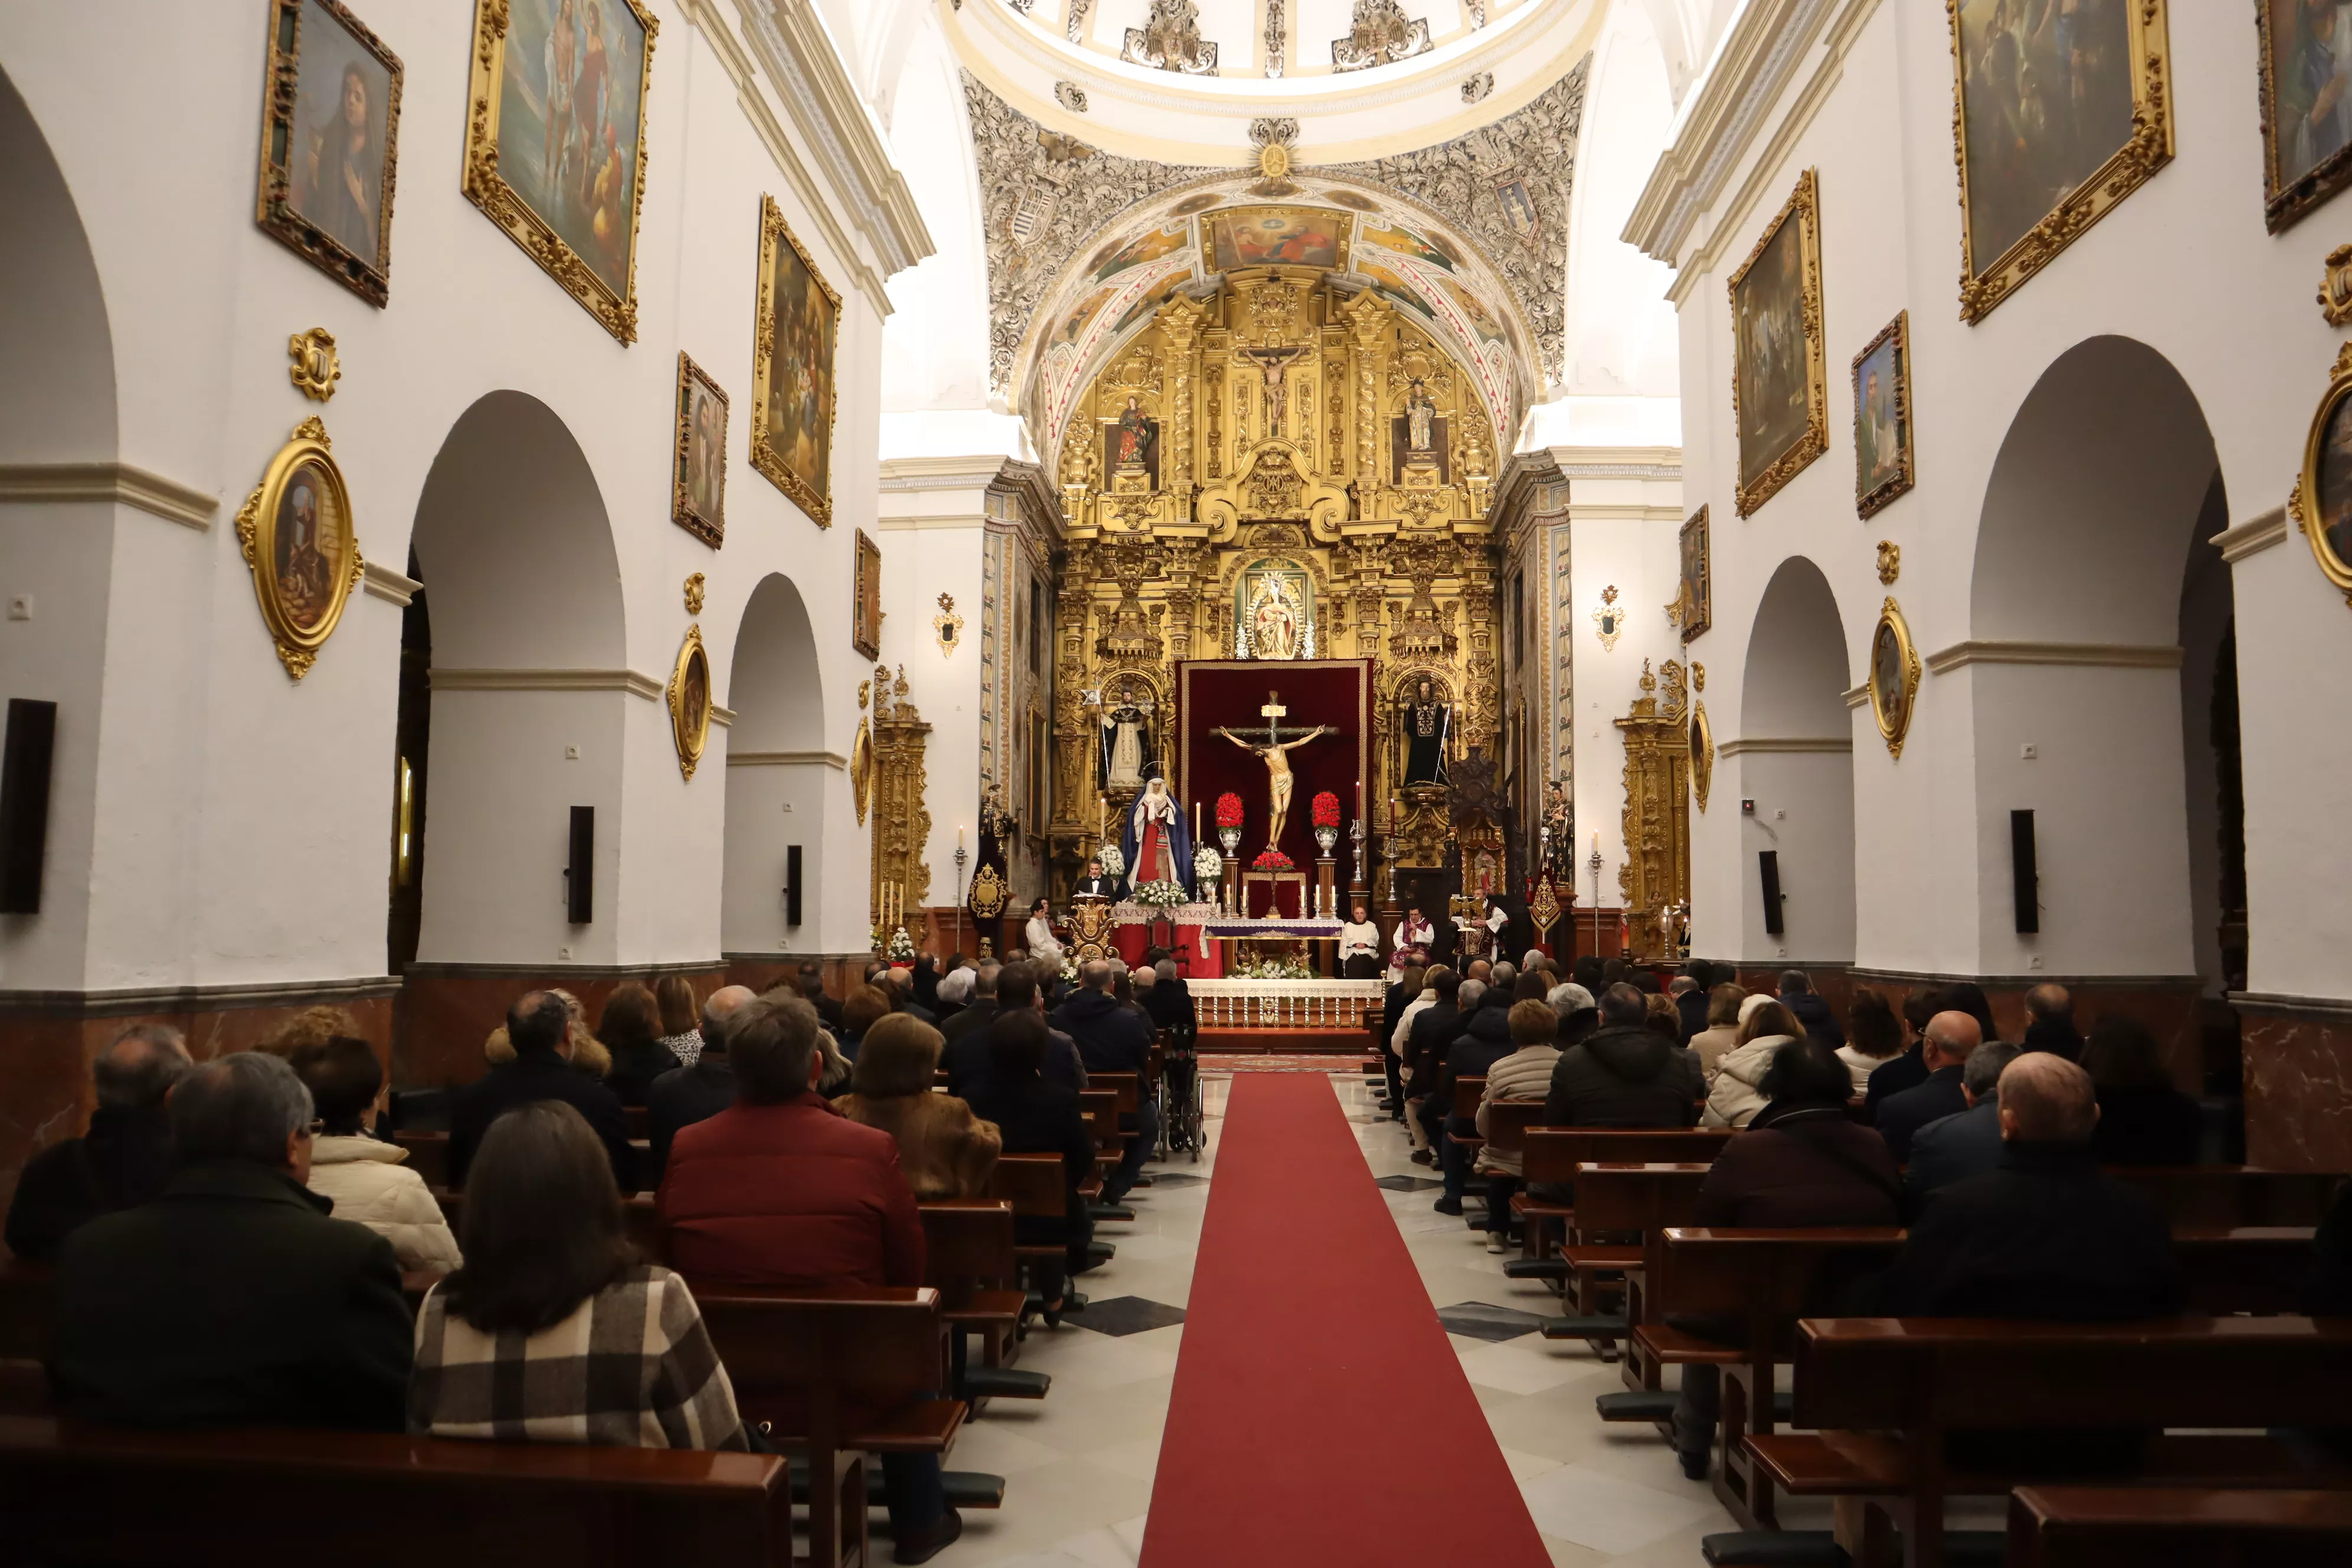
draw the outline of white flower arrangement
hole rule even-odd
[[[1059,972],[1061,980],[1066,983],[1076,984],[1080,978],[1080,969],[1075,957],[1066,957]]]
[[[1206,882],[1215,880],[1221,877],[1224,858],[1214,846],[1204,843],[1197,847],[1192,860],[1192,868],[1196,880]]]
[[[886,954],[892,960],[913,960],[917,955],[915,945],[905,927],[900,924],[891,934]]]
[[[1132,892],[1132,900],[1136,904],[1157,909],[1173,910],[1191,902],[1191,897],[1180,882],[1169,879],[1158,879],[1142,884]]]
[[[1127,868],[1122,851],[1118,847],[1108,844],[1103,844],[1093,858],[1099,860],[1106,877],[1116,879],[1124,876]]]
[[[1255,980],[1315,979],[1314,971],[1303,961],[1295,957],[1265,959],[1244,964],[1233,977]]]

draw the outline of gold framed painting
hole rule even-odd
[[[2306,537],[2324,577],[2352,604],[2352,342],[2339,351],[2329,383],[2309,426],[2300,476],[2288,501],[2291,517]]]
[[[690,781],[704,754],[711,724],[713,708],[710,665],[698,625],[689,625],[665,692],[673,738],[683,778]]]
[[[1867,689],[1879,731],[1892,758],[1899,759],[1913,718],[1922,667],[1906,620],[1895,598],[1886,597],[1873,637]]]
[[[1710,721],[1703,701],[1694,701],[1688,720],[1688,773],[1696,808],[1703,814],[1706,809],[1711,787],[1712,766],[1717,753]]]
[[[2275,235],[2294,224],[2352,183],[2352,101],[2341,79],[2347,54],[2340,7],[2322,0],[2255,0],[2267,228]]]
[[[756,314],[751,461],[822,528],[832,521],[830,464],[836,401],[835,354],[840,317],[840,297],[824,278],[771,197],[762,195]]]
[[[1956,80],[1955,141],[1963,214],[1960,317],[1966,322],[1980,320],[2172,159],[2174,149],[2165,0],[2078,0],[2072,5],[2050,5],[2031,26],[2023,0],[1947,0]]]
[[[309,672],[318,653],[333,632],[365,567],[355,537],[350,495],[322,422],[315,416],[305,420],[274,458],[235,520],[242,554],[251,572],[262,617],[289,676],[298,681]]]
[[[1856,506],[1861,518],[1870,518],[1916,485],[1907,332],[1907,310],[1899,314],[1853,358],[1852,369],[1855,415]]]
[[[1826,377],[1823,345],[1818,173],[1809,168],[1728,284],[1734,332],[1734,421],[1738,437],[1737,512],[1748,517],[1827,449]]]
[[[1685,646],[1711,628],[1711,539],[1707,507],[1702,506],[1682,527],[1679,537],[1681,584],[1676,605],[1681,642]]]
[[[391,228],[403,63],[338,0],[270,0],[256,220],[261,228],[353,292],[381,308],[388,301]]]
[[[640,0],[477,0],[462,186],[465,195],[624,344],[635,341],[635,262],[646,163],[646,104],[657,21]]]
[[[1203,270],[1213,273],[1276,266],[1306,266],[1347,271],[1355,222],[1352,215],[1312,207],[1252,206],[1220,210],[1201,221]]]
[[[882,559],[878,545],[861,530],[856,531],[853,591],[853,647],[867,659],[879,659],[879,633],[884,616],[881,606],[880,580]]]
[[[728,395],[683,350],[678,353],[678,375],[674,438],[673,521],[716,550],[722,546]]]

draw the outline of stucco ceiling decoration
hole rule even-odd
[[[1188,74],[1214,75],[1218,68],[1218,44],[1202,39],[1199,26],[1199,14],[1196,0],[1154,0],[1143,27],[1127,27],[1119,58],[1129,63]]]
[[[1427,52],[1433,47],[1428,21],[1408,16],[1397,0],[1355,0],[1348,36],[1331,41],[1333,70],[1343,72],[1377,68]]]
[[[1431,218],[1468,254],[1454,258],[1402,255],[1388,269],[1421,300],[1423,313],[1459,324],[1474,358],[1487,358],[1503,343],[1515,350],[1534,396],[1561,374],[1570,184],[1591,61],[1589,57],[1538,97],[1501,121],[1464,137],[1400,155],[1328,167],[1292,164],[1290,177],[1307,182],[1309,199],[1371,214],[1392,197],[1396,220],[1427,230]],[[1041,344],[1048,331],[1041,309],[1066,314],[1083,300],[1085,275],[1072,265],[1081,252],[1105,257],[1154,227],[1222,205],[1246,203],[1251,171],[1171,164],[1108,153],[1041,126],[967,73],[964,81],[980,176],[989,279],[992,387],[1000,395],[1012,397],[1024,339]],[[1528,401],[1524,395],[1489,402],[1498,416]],[[1496,298],[1482,304],[1479,283],[1489,276],[1500,284]],[[1358,188],[1318,191],[1317,179]],[[1532,343],[1509,342],[1523,331]]]

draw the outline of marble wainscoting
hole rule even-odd
[[[699,999],[731,978],[718,961],[701,963],[616,966],[541,967],[420,963],[408,967],[399,994],[394,1035],[394,1083],[402,1089],[446,1087],[474,1081],[488,1070],[482,1048],[490,1032],[503,1025],[509,1006],[521,993],[559,986],[581,999],[592,1026],[614,989],[633,980],[650,984],[664,973],[681,973],[693,985]]]
[[[2231,998],[2243,1018],[2244,1093],[2248,1163],[2281,1170],[2352,1173],[2352,1004],[2236,994]]]
[[[394,979],[375,978],[315,984],[203,988],[106,993],[0,993],[0,1209],[5,1209],[24,1164],[40,1149],[81,1133],[95,1105],[89,1065],[109,1042],[131,1024],[153,1022],[179,1028],[198,1060],[251,1048],[303,1009],[322,1004],[339,1006],[349,1012],[360,1031],[389,1062],[394,1034]]]

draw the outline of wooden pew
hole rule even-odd
[[[1893,1530],[1900,1528],[1907,1568],[1941,1568],[1948,1497],[2000,1494],[2033,1477],[1953,1470],[1946,1463],[1945,1435],[1963,1431],[2197,1428],[2225,1433],[2341,1423],[2344,1388],[2352,1385],[2352,1321],[2273,1317],[2181,1320],[2125,1324],[2078,1324],[1958,1320],[1809,1319],[1798,1324],[1794,1420],[1806,1432],[1746,1437],[1762,1473],[1791,1494],[1861,1500],[1860,1531],[1844,1543],[1861,1568],[1886,1560]],[[2130,1479],[2251,1488],[2352,1485],[2352,1470],[2305,1471],[2280,1443],[2265,1436],[2153,1436]]]
[[[2323,1219],[2342,1175],[2291,1172],[2241,1166],[2191,1166],[2188,1167],[2107,1167],[2106,1173],[2145,1192],[2159,1205],[2174,1229],[2208,1231],[2262,1226],[2315,1226]]]
[[[2352,1562],[2352,1491],[2058,1487],[2029,1486],[2013,1491],[2009,1504],[2008,1568],[2137,1568],[2159,1563],[2170,1568],[2302,1568],[2310,1563]]]
[[[992,1174],[989,1197],[1007,1202],[1014,1217],[1066,1219],[1067,1209],[1062,1156],[1051,1153],[1006,1153],[1000,1157]],[[1057,1243],[1015,1245],[1015,1260],[1026,1277],[1027,1289],[1046,1300],[1063,1292],[1067,1270],[1066,1247]]]
[[[1467,1121],[1483,1098],[1486,1080],[1485,1075],[1465,1075],[1454,1079],[1453,1110],[1445,1119],[1449,1124],[1457,1114]],[[1449,1131],[1444,1135],[1465,1150],[1468,1158],[1475,1159],[1476,1152],[1484,1146],[1485,1139],[1475,1133],[1457,1136]],[[1485,1229],[1483,1222],[1475,1228]]]
[[[1567,1294],[1571,1315],[1545,1324],[1545,1337],[1590,1339],[1605,1360],[1614,1359],[1616,1334],[1592,1332],[1594,1321],[1605,1318],[1614,1327],[1620,1322],[1608,1298],[1622,1293],[1623,1322],[1633,1321],[1647,1240],[1667,1226],[1687,1224],[1695,1211],[1697,1194],[1712,1166],[1702,1163],[1581,1163],[1575,1168],[1576,1199],[1561,1253],[1570,1271]]]
[[[726,1367],[744,1419],[772,1423],[771,1441],[808,1461],[810,1556],[819,1564],[867,1563],[868,1456],[888,1453],[948,1453],[966,1411],[961,1401],[933,1396],[948,1384],[949,1369],[939,1292],[927,1287],[785,1289],[696,1284],[689,1280],[714,1348]]]
[[[1723,1369],[1723,1385],[1714,1484],[1717,1498],[1746,1529],[1772,1529],[1775,1511],[1769,1478],[1759,1474],[1742,1436],[1772,1433],[1778,1408],[1773,1356],[1785,1361],[1790,1352],[1786,1323],[1814,1306],[1811,1292],[1824,1265],[1864,1271],[1891,1263],[1905,1233],[1894,1228],[1756,1230],[1668,1226],[1659,1231],[1647,1250],[1627,1367],[1630,1385],[1637,1366],[1643,1376],[1637,1391],[1656,1391],[1663,1364],[1712,1364]],[[2215,1314],[2287,1314],[2297,1310],[2311,1259],[2311,1231],[2294,1227],[2175,1234],[2189,1310]],[[1603,1419],[1657,1419],[1672,1401],[1603,1394],[1598,1404]],[[1726,1340],[1709,1339],[1667,1324],[1668,1318],[1717,1317],[1734,1329]]]
[[[446,1131],[403,1131],[395,1133],[395,1142],[407,1152],[406,1166],[416,1173],[429,1188],[449,1188],[449,1133]]]
[[[260,1430],[173,1433],[95,1429],[25,1417],[0,1420],[0,1562],[242,1568],[254,1563],[316,1556],[323,1542],[372,1539],[366,1521],[384,1521],[379,1552],[354,1561],[430,1563],[437,1568],[510,1568],[515,1563],[626,1563],[652,1568],[723,1563],[787,1568],[794,1562],[786,1460],[781,1456],[560,1445],[509,1445],[382,1434]]]
[[[623,1106],[623,1115],[626,1138],[634,1142],[644,1142],[649,1139],[649,1111],[646,1106]]]
[[[665,1262],[665,1244],[655,1194],[643,1194],[623,1198],[621,1202],[625,1236],[646,1261]],[[453,1233],[461,1235],[465,1198],[464,1192],[443,1187],[433,1189],[434,1197]]]
[[[1012,1205],[1003,1199],[938,1199],[919,1205],[926,1235],[925,1284],[940,1290],[941,1319],[948,1325],[955,1390],[979,1411],[978,1401],[986,1397],[1044,1398],[1051,1384],[1045,1373],[1013,1372],[1008,1364],[1013,1354],[1024,1297],[1019,1286]],[[969,1364],[968,1336],[977,1334],[982,1346],[982,1365],[976,1369]]]
[[[1734,1132],[1727,1129],[1610,1129],[1528,1126],[1524,1134],[1523,1164],[1526,1185],[1573,1182],[1578,1163],[1710,1163]],[[1524,1188],[1512,1198],[1512,1212],[1525,1222],[1522,1259],[1506,1266],[1507,1277],[1567,1279],[1566,1265],[1549,1258],[1552,1237],[1572,1218],[1572,1206],[1535,1199]]]

